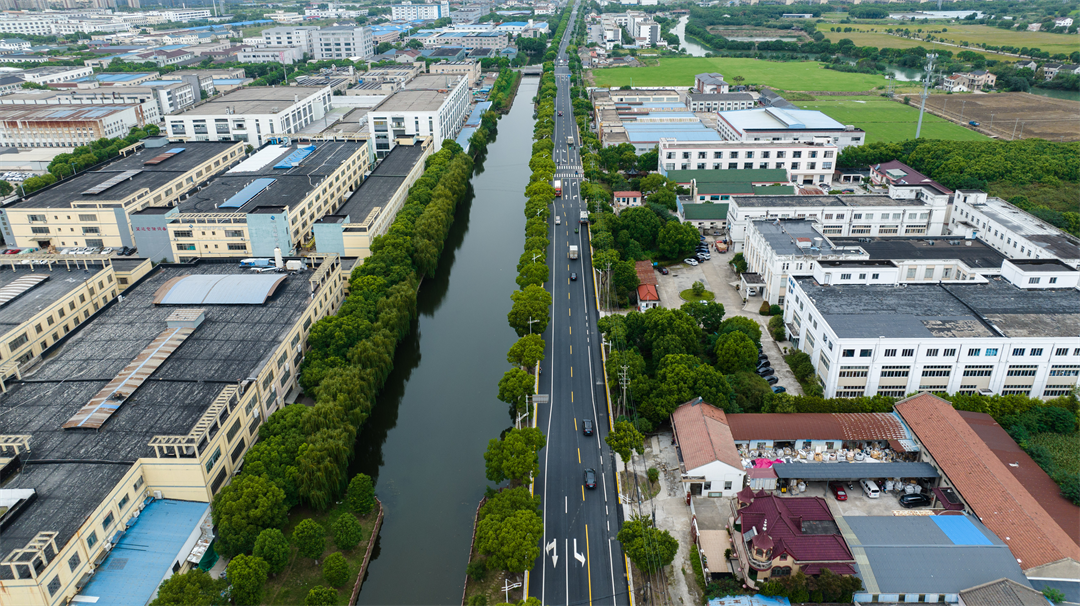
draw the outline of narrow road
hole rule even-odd
[[[603,437],[607,435],[608,423],[599,336],[596,330],[597,312],[595,308],[587,230],[579,221],[580,212],[588,209],[580,196],[581,163],[570,93],[571,82],[566,49],[574,31],[579,8],[576,2],[556,59],[555,75],[557,84],[556,111],[553,158],[557,167],[555,178],[563,182],[562,196],[554,200],[551,243],[548,253],[552,271],[549,283],[553,301],[550,324],[544,336],[548,345],[539,392],[549,394],[549,404],[538,409],[538,425],[547,437],[547,446],[540,453],[540,473],[536,480],[536,492],[543,500],[544,548],[530,575],[528,595],[540,598],[543,604],[629,604],[623,553],[615,537],[619,529],[621,508],[615,488],[613,456]],[[585,469],[595,470],[596,488],[585,487]],[[585,435],[583,422],[587,419],[593,423],[593,435]],[[570,245],[578,246],[579,259],[570,259]]]

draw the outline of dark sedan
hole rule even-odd
[[[907,508],[927,506],[932,505],[932,499],[928,494],[920,493],[913,493],[911,494],[904,494],[899,497],[899,502],[902,507]]]
[[[594,469],[590,468],[586,468],[584,473],[585,477],[585,487],[591,489],[596,489],[596,473]]]
[[[758,368],[756,372],[760,376],[764,377],[774,375],[775,373],[774,368],[767,366],[763,366]]]

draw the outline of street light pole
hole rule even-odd
[[[927,55],[928,62],[925,69],[926,73],[923,91],[921,95],[921,103],[916,135],[916,140],[920,137],[923,118],[925,110],[926,101],[929,95],[929,87],[933,71],[933,65],[937,55],[932,53]]]

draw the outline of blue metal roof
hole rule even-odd
[[[97,598],[96,606],[122,606],[147,603],[171,568],[177,557],[187,557],[186,553],[179,553],[196,529],[209,508],[209,503],[168,500],[154,500],[146,506],[131,528],[119,538],[115,547],[79,595],[85,598]],[[116,524],[111,531],[119,528]]]
[[[289,169],[294,167],[306,157],[315,151],[315,145],[311,145],[298,148],[273,167],[276,169]],[[268,180],[272,183],[274,179]]]
[[[219,206],[221,208],[239,208],[261,193],[277,180],[270,178],[260,178],[255,180]]]
[[[986,536],[975,527],[969,519],[963,516],[931,516],[931,520],[935,523],[954,545],[989,545],[993,544]]]

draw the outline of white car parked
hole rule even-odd
[[[692,258],[687,258],[685,259],[684,260],[684,264],[685,263],[692,266],[696,266],[699,264],[697,260]]]

